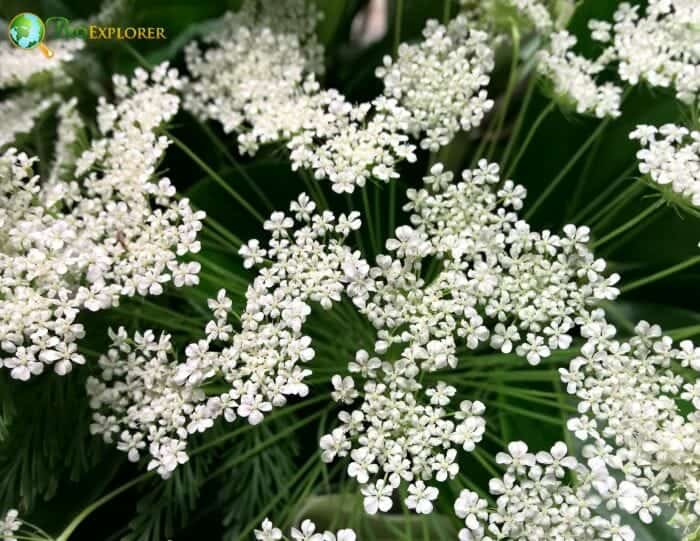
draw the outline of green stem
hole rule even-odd
[[[501,160],[501,170],[504,170],[514,148],[520,133],[531,100],[536,86],[537,80],[536,76],[532,76],[528,84],[514,127]]]
[[[596,142],[591,151],[586,159],[584,166],[576,182],[574,192],[567,206],[566,214],[567,220],[577,207],[585,184],[585,181],[588,177],[603,140],[603,137],[599,137]]]
[[[698,255],[678,264],[644,278],[639,279],[620,288],[621,292],[625,293],[635,289],[649,284],[674,274],[675,273],[700,263],[700,255]]]
[[[542,122],[548,117],[555,108],[555,102],[550,102],[539,114],[531,126],[513,161],[508,168],[503,178],[509,178],[515,170],[517,166]]]
[[[374,222],[370,208],[368,193],[367,194],[368,188],[367,186],[366,188],[361,190],[362,194],[363,203],[365,214],[365,218],[368,225],[370,240],[370,244],[372,248],[375,255],[379,253],[377,238],[375,231]]]
[[[67,541],[76,528],[91,514],[96,510],[132,487],[153,477],[157,474],[153,471],[141,475],[126,483],[89,505],[76,516],[54,541]]]
[[[643,211],[643,212],[636,215],[626,223],[620,226],[602,238],[590,244],[592,248],[596,248],[605,243],[611,240],[620,234],[623,233],[636,225],[659,208],[666,202],[661,197],[660,199]]]
[[[520,54],[520,36],[518,28],[515,22],[511,22],[511,38],[513,42],[513,48],[512,57],[508,81],[505,94],[499,109],[498,119],[489,149],[487,153],[487,160],[491,161],[492,158],[499,141],[514,89],[516,84],[517,66]]]
[[[588,214],[596,209],[599,205],[602,202],[609,199],[610,195],[615,192],[624,181],[628,179],[629,176],[636,168],[638,164],[634,163],[629,166],[615,179],[609,183],[608,187],[604,190],[583,209],[574,216],[571,221],[573,223],[578,223]]]
[[[214,180],[230,195],[254,217],[261,223],[265,220],[260,213],[256,210],[235,190],[217,173],[201,159],[180,140],[171,134],[166,132],[167,136],[171,140],[193,161],[206,173]]]
[[[447,25],[448,24],[451,17],[451,0],[444,0],[443,11],[443,24]]]
[[[254,180],[246,171],[228,150],[226,146],[210,128],[207,124],[197,119],[197,121],[201,128],[218,149],[231,164],[238,173],[242,176],[249,186],[255,193],[267,208],[272,211],[274,207],[263,191]]]
[[[569,161],[553,181],[552,180],[535,202],[525,214],[524,219],[529,220],[537,210],[568,174],[587,150],[596,140],[607,126],[610,120],[605,118],[598,126]]]
[[[401,34],[402,21],[404,6],[404,0],[396,0],[395,22],[394,27],[394,57],[397,58],[398,54],[398,49],[400,44]]]
[[[642,183],[635,181],[616,197],[601,209],[594,215],[586,220],[590,224],[602,225],[614,216],[616,212],[623,208],[625,204],[645,188]]]

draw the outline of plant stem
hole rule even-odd
[[[447,25],[451,17],[451,0],[444,0],[443,11],[443,24]]]
[[[511,38],[513,42],[513,49],[508,81],[505,94],[503,100],[499,109],[499,113],[495,131],[493,135],[492,140],[487,153],[487,160],[491,161],[496,148],[498,144],[514,89],[517,77],[517,66],[520,54],[520,36],[518,28],[515,22],[511,22]]]
[[[621,292],[625,293],[635,289],[649,284],[692,266],[700,263],[700,255],[698,255],[678,264],[644,278],[639,279],[620,288]]]
[[[614,199],[601,209],[594,215],[587,220],[588,223],[597,225],[601,225],[614,216],[616,212],[623,208],[624,204],[644,188],[643,184],[638,182],[634,182],[629,186]]]
[[[78,514],[68,525],[54,541],[67,541],[71,535],[75,530],[91,513],[132,487],[155,476],[155,472],[153,471],[141,475],[126,483],[89,505]]]
[[[394,29],[394,47],[393,51],[394,55],[394,58],[397,58],[399,45],[400,45],[401,33],[402,22],[404,5],[404,0],[396,0],[395,18]]]
[[[567,219],[574,211],[577,207],[585,184],[585,181],[588,177],[603,140],[602,136],[597,139],[597,140],[587,157],[582,170],[576,182],[574,193],[569,201],[565,215]]]
[[[175,144],[179,148],[206,173],[214,180],[255,218],[262,223],[264,220],[261,214],[256,210],[235,190],[217,173],[181,141],[171,134],[166,132],[169,139],[171,139]]]
[[[500,163],[501,165],[501,170],[503,171],[510,157],[520,133],[531,100],[536,86],[537,80],[537,76],[532,76],[528,84],[524,98],[510,137]]]
[[[508,168],[504,176],[506,179],[510,177],[527,149],[536,132],[541,124],[554,109],[556,104],[551,100],[546,107],[541,112],[531,126],[513,161]]]
[[[610,120],[605,118],[598,126],[569,161],[555,179],[551,182],[525,214],[524,219],[529,220],[538,209],[566,176],[584,154],[589,147],[593,144],[607,126]]]
[[[591,244],[591,248],[596,248],[601,245],[604,244],[624,232],[633,227],[664,204],[665,200],[661,198],[642,212],[636,215],[631,219],[611,232],[607,235]]]
[[[231,164],[234,168],[244,179],[255,193],[269,210],[272,211],[274,207],[265,194],[254,180],[233,156],[222,141],[214,133],[206,123],[198,119],[197,121],[201,128],[218,149]]]
[[[374,253],[376,256],[379,252],[377,237],[375,233],[374,221],[371,213],[368,194],[368,190],[369,186],[366,186],[365,189],[362,189],[362,195],[363,203],[365,214],[365,220],[368,225],[370,240],[370,244]]]
[[[583,217],[596,209],[602,201],[608,200],[611,194],[615,192],[621,183],[622,184],[636,168],[638,164],[634,163],[629,166],[615,179],[588,205],[574,216],[571,221],[573,223],[579,223]]]

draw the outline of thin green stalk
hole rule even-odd
[[[214,180],[230,195],[254,217],[261,223],[265,220],[260,213],[255,209],[217,173],[181,141],[170,133],[166,132],[169,139],[173,141],[178,148],[179,148],[206,173]]]
[[[510,136],[505,150],[500,162],[501,170],[504,170],[514,148],[521,131],[524,120],[532,98],[537,81],[537,76],[531,76],[517,117],[512,132]]]
[[[68,525],[54,541],[67,541],[76,528],[91,514],[96,510],[132,487],[144,481],[154,477],[156,474],[155,470],[141,475],[126,483],[89,505],[78,514]]]
[[[524,217],[527,220],[532,217],[537,210],[557,187],[588,149],[597,139],[609,123],[609,119],[605,118],[597,127],[556,177],[549,184],[546,188],[540,195],[533,205],[529,208]]]
[[[688,339],[700,334],[700,325],[691,326],[675,329],[666,333],[675,340],[683,340]]]
[[[404,7],[404,0],[396,0],[395,22],[394,25],[394,45],[393,49],[394,57],[397,57],[401,38],[402,22],[403,13]]]
[[[375,230],[374,221],[370,207],[369,199],[367,191],[368,191],[368,187],[364,187],[366,188],[361,190],[365,215],[364,218],[368,225],[370,239],[370,243],[374,254],[377,255],[379,252],[379,243],[377,235]]]
[[[490,456],[485,453],[481,448],[477,446],[473,451],[472,454],[489,473],[495,477],[500,477],[498,470],[487,460],[487,457],[493,460]]]
[[[205,482],[210,480],[254,456],[277,441],[286,437],[292,434],[302,427],[308,424],[325,413],[325,409],[315,411],[314,414],[306,416],[304,418],[281,431],[271,438],[269,438],[248,451],[234,457],[233,460],[226,461],[223,465],[213,471],[206,477]]]
[[[571,221],[573,223],[580,223],[583,217],[593,211],[604,201],[608,200],[611,194],[616,192],[619,187],[624,181],[628,179],[630,174],[636,169],[637,165],[638,164],[634,163],[629,166],[615,179],[597,196],[583,209],[574,216]]]
[[[639,182],[634,182],[629,186],[614,199],[607,204],[586,221],[591,224],[602,225],[615,216],[616,212],[623,208],[625,204],[638,194],[645,186]]]
[[[539,127],[543,122],[555,108],[556,105],[552,100],[539,114],[531,126],[513,161],[509,166],[503,178],[510,178],[528,147]]]
[[[620,247],[630,242],[631,239],[642,233],[647,229],[651,227],[664,216],[663,209],[661,212],[657,212],[651,216],[638,227],[625,233],[612,243],[607,245],[600,253],[601,257],[608,259],[610,254],[614,254]]]
[[[631,219],[614,230],[607,235],[591,244],[591,248],[596,248],[605,243],[611,240],[620,234],[623,233],[636,225],[652,213],[662,206],[665,202],[663,198],[659,198],[657,201],[642,212],[636,215]]]
[[[589,153],[579,176],[575,184],[574,192],[568,203],[565,215],[567,219],[574,211],[577,207],[585,184],[585,180],[589,177],[590,172],[603,140],[601,135],[596,141],[593,147]]]
[[[204,132],[214,144],[222,155],[230,162],[233,167],[244,179],[249,186],[269,210],[272,211],[274,207],[263,191],[254,180],[233,156],[225,145],[206,123],[196,118],[198,124]]]
[[[389,185],[389,190],[388,229],[387,236],[391,236],[394,234],[395,226],[396,204],[396,186],[397,180],[390,180]]]
[[[227,278],[242,287],[242,291],[246,290],[250,280],[233,273],[220,265],[217,264],[200,254],[195,254],[194,258],[207,267],[213,270],[223,277]]]
[[[493,137],[487,153],[487,161],[491,160],[498,144],[516,83],[517,77],[517,67],[520,54],[520,35],[517,24],[511,20],[511,37],[513,44],[513,49],[508,81],[505,94],[500,105],[498,119]]]
[[[451,0],[444,0],[443,11],[443,24],[447,25],[451,17]]]
[[[503,409],[504,409],[544,422],[558,426],[564,424],[560,418],[557,418],[540,413],[532,411],[522,408],[514,406],[509,404],[502,403],[498,406]]]
[[[652,283],[672,275],[680,271],[700,263],[700,254],[685,261],[641,279],[632,282],[620,288],[621,292],[625,293],[638,288]]]

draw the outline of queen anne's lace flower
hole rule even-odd
[[[493,105],[485,89],[489,82],[489,75],[494,66],[493,51],[488,45],[488,34],[471,29],[466,17],[460,16],[450,22],[447,27],[434,20],[428,22],[423,32],[424,40],[416,44],[401,44],[396,62],[389,56],[384,56],[384,65],[377,70],[377,75],[384,80],[386,96],[397,99],[399,104],[409,112],[408,130],[415,137],[425,134],[421,142],[422,147],[435,151],[449,143],[460,129],[467,131],[480,124],[485,114]]]
[[[64,84],[70,80],[65,71],[65,63],[70,62],[75,57],[75,53],[85,47],[85,40],[78,39],[51,40],[51,48],[54,54],[48,61],[37,48],[29,51],[15,47],[7,40],[0,41],[0,65],[2,69],[0,73],[0,89],[24,86],[37,82],[44,86],[50,79],[55,84]]]
[[[667,124],[658,128],[653,126],[645,125],[638,126],[630,135],[631,139],[639,140],[642,148],[637,154],[639,162],[639,171],[652,180],[656,187],[662,190],[669,190],[674,194],[678,195],[694,206],[700,207],[700,132],[672,124]]]
[[[279,12],[278,3],[266,2],[259,11],[253,2],[246,2],[240,12],[224,16],[220,29],[209,38],[209,48],[203,52],[196,43],[187,48],[188,67],[193,77],[185,93],[185,106],[202,118],[219,120],[227,132],[237,132],[240,152],[254,154],[262,144],[281,141],[287,144],[293,169],[310,169],[318,179],[329,179],[335,192],[351,192],[372,177],[386,182],[397,177],[396,166],[401,160],[415,161],[415,147],[409,141],[409,135],[420,137],[424,132],[423,147],[435,149],[447,143],[459,129],[469,129],[478,124],[492,104],[484,89],[493,66],[493,53],[487,45],[484,32],[469,31],[464,17],[453,20],[447,28],[432,20],[426,28],[424,41],[417,45],[403,46],[396,64],[387,59],[377,73],[386,80],[385,93],[370,103],[351,104],[336,90],[322,90],[316,76],[321,70],[322,51],[313,33],[319,14],[302,2],[292,2],[287,12]],[[261,85],[267,89],[265,93],[257,92]],[[444,80],[447,72],[452,79]]]
[[[43,114],[55,106],[59,101],[59,96],[55,94],[47,95],[39,91],[28,90],[15,93],[0,102],[0,116],[3,120],[3,128],[0,134],[0,149],[14,142],[18,135],[30,133]]]
[[[346,290],[354,303],[378,331],[374,353],[385,358],[394,345],[403,347],[398,359],[379,360],[361,349],[348,370],[364,380],[361,404],[352,411],[340,413],[341,425],[320,440],[324,461],[350,455],[348,474],[360,483],[368,513],[390,510],[393,493],[403,481],[409,484],[406,504],[421,513],[430,509],[438,489],[422,484],[433,479],[440,482],[457,475],[456,446],[471,452],[484,434],[483,403],[464,401],[456,412],[449,405],[457,389],[440,381],[434,386],[421,384],[420,374],[457,366],[457,336],[472,350],[488,345],[504,352],[514,351],[535,365],[554,350],[569,347],[577,318],[601,300],[615,297],[617,276],[604,277],[605,261],[595,259],[586,246],[588,230],[567,225],[563,236],[532,232],[513,210],[521,208],[525,189],[507,181],[499,190],[492,187],[499,182],[499,166],[481,161],[478,169],[464,172],[460,183],[450,185],[451,175],[439,166],[433,167],[425,182],[434,191],[409,189],[406,210],[412,211],[411,221],[415,227],[401,226],[385,246],[392,255],[378,255],[377,267],[358,269],[346,264],[347,277],[355,279]],[[430,255],[442,260],[442,269],[430,283],[423,278],[422,260]]]
[[[246,267],[265,258],[272,261],[258,275],[248,289],[246,309],[240,317],[242,330],[236,333],[228,321],[232,304],[223,291],[208,303],[215,317],[206,327],[206,338],[186,346],[184,363],[171,363],[170,336],[164,335],[156,342],[153,332],[136,335],[133,347],[124,330],[113,333],[113,347],[100,360],[102,379],[91,378],[87,385],[94,412],[93,432],[102,434],[107,443],[118,437],[123,441],[120,449],[131,453],[133,439],[138,438],[140,449],[148,446],[152,459],[149,466],[165,477],[186,457],[184,450],[188,434],[206,431],[220,415],[230,423],[240,416],[257,425],[271,409],[286,404],[288,396],[307,396],[309,387],[303,381],[312,372],[303,366],[315,357],[310,337],[303,335],[302,328],[311,311],[310,302],[317,302],[326,310],[340,298],[348,279],[344,271],[350,263],[367,266],[343,242],[344,238],[361,224],[356,213],[336,218],[331,212],[315,213],[315,204],[303,193],[290,207],[295,218],[276,211],[264,225],[272,237],[266,249],[255,240],[240,248]],[[206,398],[199,386],[217,376],[231,383],[231,388],[220,395]],[[347,387],[341,395],[350,399],[354,393]],[[139,460],[138,448],[130,457]]]
[[[7,512],[2,520],[0,520],[0,541],[17,541],[17,533],[23,524],[18,518],[19,514],[17,510],[12,509]]]
[[[610,468],[619,472],[623,479],[619,482],[611,477],[599,484],[598,489],[604,496],[617,498],[621,508],[648,523],[661,513],[661,505],[669,505],[677,512],[672,522],[682,528],[687,535],[700,529],[700,467],[699,448],[700,416],[698,412],[700,387],[697,381],[686,383],[681,373],[700,370],[700,349],[687,339],[675,347],[671,338],[663,335],[659,327],[641,320],[635,329],[635,335],[628,342],[615,339],[615,329],[601,315],[582,328],[582,335],[588,339],[579,356],[572,360],[569,369],[559,369],[569,393],[576,395],[580,401],[578,406],[579,416],[569,420],[569,428],[578,438],[588,442],[582,452],[597,461],[600,469]]]
[[[641,80],[653,86],[675,89],[678,99],[691,105],[697,103],[700,86],[700,6],[692,0],[650,0],[642,16],[640,6],[624,2],[619,5],[614,15],[614,24],[598,21],[592,22],[595,39],[609,44],[606,55],[618,64],[618,71],[621,79],[635,86]]]
[[[613,514],[608,518],[599,512],[603,502],[610,511],[616,507],[615,495],[604,491],[602,498],[598,490],[615,481],[597,459],[590,459],[588,467],[578,463],[575,458],[567,455],[566,445],[559,441],[550,452],[530,454],[525,442],[512,442],[509,446],[510,455],[502,452],[500,462],[507,465],[507,470],[503,478],[493,478],[489,484],[489,491],[496,499],[496,509],[489,510],[487,501],[474,492],[464,489],[454,505],[456,515],[465,521],[465,528],[459,532],[460,541],[495,541],[505,539],[521,541],[564,539],[580,539],[584,541],[597,541],[604,539],[619,541],[633,541],[636,535],[629,526],[621,525],[619,514]],[[575,483],[570,483],[571,476],[575,477]]]
[[[621,113],[620,109],[622,89],[613,83],[598,83],[596,78],[606,67],[610,60],[607,54],[603,54],[595,60],[590,60],[572,51],[577,38],[564,29],[551,35],[549,46],[538,53],[538,70],[548,81],[551,86],[554,96],[573,108],[580,114],[591,114],[599,118],[608,117],[618,117]]]
[[[308,519],[304,520],[299,527],[292,527],[290,531],[290,537],[286,537],[279,528],[275,527],[270,520],[266,518],[261,525],[260,529],[255,531],[255,539],[259,541],[278,541],[282,540],[287,541],[356,541],[356,535],[354,531],[350,529],[342,529],[335,532],[329,531],[317,532],[315,523]]]
[[[79,181],[54,178],[44,183],[31,173],[35,160],[11,148],[0,159],[0,349],[3,353],[2,362],[14,378],[25,380],[52,364],[58,374],[70,372],[73,363],[85,362],[75,343],[84,333],[83,326],[76,320],[81,310],[97,311],[116,305],[121,296],[161,294],[164,284],[172,281],[180,285],[196,283],[198,264],[178,261],[178,257],[199,250],[197,236],[204,213],[192,211],[187,200],[176,201],[174,188],[167,179],[154,180],[156,166],[168,143],[167,138],[156,136],[155,129],[175,114],[180,100],[172,93],[180,84],[176,72],[163,64],[151,74],[138,69],[132,82],[121,76],[115,76],[116,105],[101,100],[98,110],[98,124],[103,137],[94,141],[79,158],[75,167]],[[80,128],[69,101],[62,110],[59,134],[62,152],[57,157],[62,167],[70,166],[71,133]]]

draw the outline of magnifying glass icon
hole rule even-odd
[[[54,56],[54,52],[47,46],[43,42],[46,36],[46,28],[42,19],[33,13],[25,12],[17,15],[11,20],[8,26],[8,33],[11,43],[18,48],[29,50],[30,49],[38,48],[46,58],[50,58]]]

